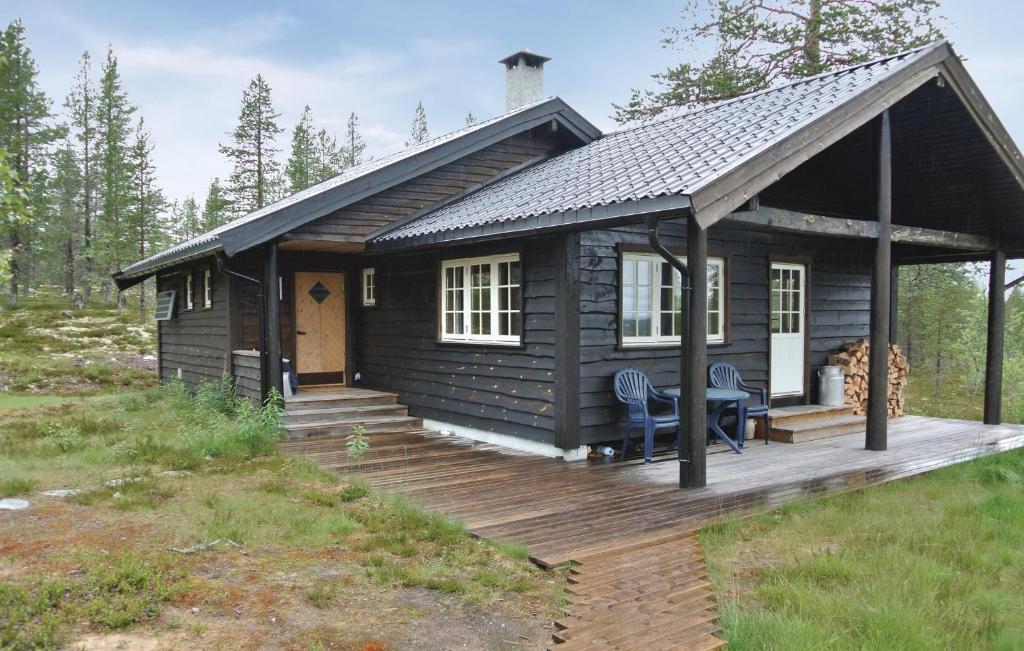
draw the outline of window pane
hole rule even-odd
[[[781,308],[781,299],[779,291],[771,291],[771,311],[779,311]]]
[[[642,312],[638,313],[637,326],[637,335],[647,337],[651,336],[652,332],[652,323],[651,314]]]
[[[489,312],[485,312],[480,315],[481,317],[481,326],[479,334],[488,335],[492,334],[491,325],[491,315]]]
[[[623,302],[625,311],[635,311],[637,304],[636,292],[637,292],[636,288],[632,286],[623,286]]]
[[[476,290],[480,297],[481,309],[489,312],[491,305],[491,292],[489,286],[486,286],[482,289]]]
[[[518,261],[514,261],[509,263],[510,267],[510,272],[511,284],[517,285],[521,284],[521,277],[520,264]]]
[[[661,284],[664,286],[671,286],[673,283],[673,273],[674,271],[670,264],[664,262],[660,264],[661,270]]]
[[[720,276],[721,270],[719,264],[709,264],[708,269],[708,282],[709,286],[718,286],[720,281]]]
[[[675,304],[674,295],[675,293],[671,287],[663,287],[660,291],[661,311],[669,311],[675,308]]]
[[[499,275],[499,285],[509,285],[508,263],[501,263],[498,265]]]
[[[480,334],[480,313],[475,312],[471,314],[471,327],[470,334]]]
[[[631,315],[625,318],[623,322],[623,337],[632,337],[636,336],[636,323],[634,317]]]
[[[669,336],[673,335],[674,315],[672,312],[662,312],[660,318],[660,322],[661,334],[665,336]]]
[[[781,289],[781,270],[773,269],[771,273],[771,285],[773,290],[777,290]]]
[[[777,333],[781,333],[781,321],[779,313],[773,313],[771,320],[771,328],[772,332]]]
[[[789,311],[791,302],[791,295],[789,291],[784,291],[780,294],[782,295],[781,310],[784,311]]]
[[[509,309],[509,296],[510,290],[507,288],[501,288],[498,290],[499,298],[499,310],[506,311]]]
[[[642,287],[638,288],[637,305],[637,309],[641,311],[649,311],[652,307],[652,298],[653,288],[648,286],[649,287]]]
[[[719,308],[719,289],[709,289],[708,296],[708,309],[711,311],[717,311]]]
[[[521,314],[518,312],[512,312],[511,315],[511,320],[510,333],[508,334],[514,335],[518,335],[521,330]]]
[[[682,316],[681,312],[677,311],[673,314],[674,329],[672,334],[675,335],[681,336],[682,332]]]
[[[781,315],[782,320],[781,333],[787,333],[791,332],[790,327],[790,313],[785,313]]]
[[[793,313],[791,321],[791,332],[797,333],[801,332],[800,319],[800,313]]]
[[[623,263],[623,283],[626,285],[635,285],[637,276],[637,261],[625,259]]]
[[[511,299],[511,309],[516,310],[521,310],[521,291],[522,291],[520,287],[514,287],[510,289]]]
[[[508,313],[499,313],[497,321],[498,321],[498,334],[504,336],[509,334],[508,329]]]
[[[719,319],[719,315],[716,311],[708,314],[708,335],[717,336],[721,334],[720,327]]]
[[[637,284],[642,285],[648,285],[652,284],[651,262],[647,261],[641,261],[638,263],[637,276]]]

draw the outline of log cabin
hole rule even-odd
[[[681,387],[680,483],[694,488],[705,483],[707,366],[712,361],[730,362],[750,384],[766,387],[773,408],[816,404],[815,372],[846,345],[861,339],[870,343],[870,380],[861,426],[868,450],[884,450],[887,442],[889,346],[895,328],[896,276],[901,265],[973,260],[992,262],[985,422],[1000,421],[1004,264],[1024,252],[1024,159],[948,42],[935,44],[603,134],[562,99],[542,96],[545,58],[526,49],[503,59],[507,86],[507,113],[374,160],[117,271],[114,278],[122,290],[155,276],[163,310],[158,319],[159,377],[193,387],[230,376],[238,393],[258,400],[285,388],[280,359],[287,359],[302,388],[288,403],[291,436],[340,432],[330,417],[357,410],[369,431],[420,426],[569,460],[621,435],[624,411],[612,392],[612,373],[624,367],[641,368],[657,387]],[[316,394],[317,385],[338,389]]]

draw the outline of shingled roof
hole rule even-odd
[[[748,195],[729,194],[730,188],[712,188],[742,168],[747,177],[759,172],[753,164],[770,151],[772,163],[789,162],[774,169],[763,186],[877,115],[888,102],[903,96],[936,74],[935,64],[955,55],[944,41],[915,50],[718,103],[615,132],[490,185],[458,201],[429,212],[412,221],[384,229],[371,239],[371,249],[383,250],[564,226],[584,221],[594,222],[660,210],[693,208],[704,228],[742,204]],[[806,142],[792,142],[811,126],[819,127],[809,149]],[[787,147],[796,152],[799,145],[804,147],[803,156],[788,155]],[[859,116],[852,110],[859,105],[869,109]]]
[[[553,97],[525,105],[500,116],[469,126],[344,171],[338,175],[196,237],[126,267],[114,275],[120,286],[127,287],[150,275],[157,269],[222,250],[229,256],[256,245],[354,202],[504,138],[554,119],[586,143],[600,136],[600,131],[559,98]]]

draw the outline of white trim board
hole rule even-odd
[[[500,446],[515,450],[547,457],[562,458],[567,461],[585,460],[590,450],[589,446],[583,445],[577,448],[568,450],[560,448],[548,443],[539,442],[505,434],[477,429],[429,419],[423,419],[423,427],[426,429]]]

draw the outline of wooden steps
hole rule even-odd
[[[303,389],[295,395],[285,399],[285,413],[283,422],[288,438],[329,437],[345,437],[352,433],[357,426],[362,426],[365,434],[388,435],[417,432],[423,428],[422,419],[409,416],[407,407],[397,403],[397,394],[360,389],[351,389],[343,387],[323,387],[310,390]]]
[[[771,409],[769,413],[772,429],[770,435],[772,441],[788,443],[798,443],[834,437],[864,431],[866,420],[864,416],[854,415],[852,406],[832,407],[820,405],[800,405],[796,406]],[[757,437],[763,439],[763,420],[758,420]]]

